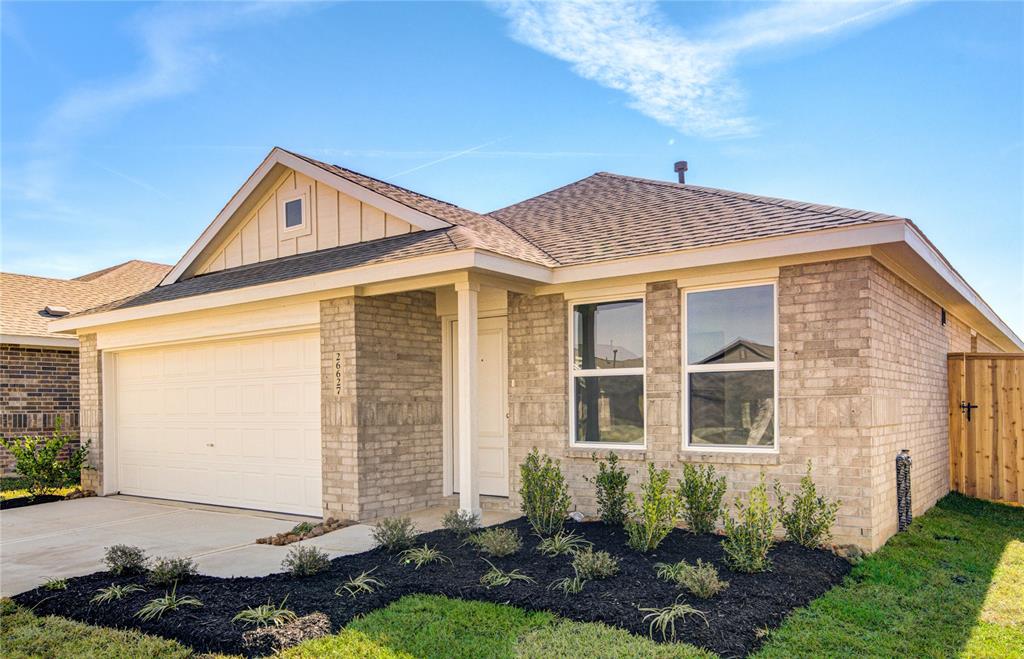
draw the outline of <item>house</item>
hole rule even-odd
[[[843,501],[835,530],[837,540],[876,548],[897,529],[894,457],[904,447],[912,452],[914,511],[924,511],[949,490],[946,353],[950,351],[1022,351],[1023,344],[907,218],[604,173],[600,173],[485,216],[346,169],[275,147],[155,289],[51,322],[50,331],[76,334],[80,343],[82,436],[94,442],[89,484],[104,495],[113,492],[362,520],[455,501],[464,509],[517,507],[518,465],[534,446],[560,459],[578,509],[594,512],[591,454],[614,450],[635,473],[649,461],[679,474],[684,463],[711,463],[729,478],[730,496],[747,492],[761,471],[793,487],[811,459],[819,487]]]
[[[62,418],[64,430],[77,436],[79,422],[78,355],[78,340],[75,336],[50,332],[46,324],[51,320],[151,289],[167,274],[170,266],[135,260],[69,280],[5,273],[0,273],[0,437],[5,439],[52,432],[57,416]],[[0,474],[11,474],[14,464],[9,453],[0,446]]]

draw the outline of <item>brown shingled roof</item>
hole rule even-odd
[[[603,172],[488,214],[545,251],[562,265],[572,265],[674,251],[831,228],[902,219],[895,216],[734,192],[712,188],[631,177]]]
[[[169,270],[170,266],[142,261],[134,260],[73,279],[67,280],[9,273],[0,273],[0,334],[42,337],[51,336],[46,325],[55,318],[44,311],[47,306],[65,307],[73,313],[85,310],[153,288]]]

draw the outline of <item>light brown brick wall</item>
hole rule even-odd
[[[77,348],[58,348],[2,344],[0,348],[0,439],[18,438],[28,435],[47,435],[54,430],[57,417],[62,419],[64,431],[75,438],[69,448],[76,448],[79,422],[79,373]],[[14,464],[13,457],[0,446],[0,474],[11,474]]]
[[[103,467],[103,411],[101,352],[97,349],[96,334],[79,335],[79,341],[80,441],[92,443],[88,460],[89,469],[82,469],[82,488],[100,493],[102,489]]]
[[[353,297],[321,302],[321,338],[323,383],[322,406],[324,514],[353,519],[369,519],[436,504],[442,500],[443,446],[442,414],[441,325],[435,311],[434,294],[426,291],[374,297]],[[335,383],[335,361],[340,352],[343,389],[339,396]]]

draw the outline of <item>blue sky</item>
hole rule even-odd
[[[1,188],[2,270],[61,277],[74,276],[132,257],[174,263],[274,144],[291,148],[484,212],[600,171],[672,180],[674,160],[690,161],[689,183],[900,214],[912,218],[1004,319],[1024,336],[1024,5],[1017,3],[844,4],[698,3],[652,4],[247,4],[2,3]]]

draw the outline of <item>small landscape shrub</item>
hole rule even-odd
[[[480,519],[479,515],[471,512],[457,509],[447,512],[442,519],[442,527],[460,537],[466,537],[475,531],[480,526]]]
[[[535,447],[527,456],[520,468],[521,476],[521,486],[519,492],[522,502],[522,510],[537,534],[545,537],[554,534],[562,529],[571,504],[565,480],[560,468],[560,462],[552,459],[546,455],[542,456]]]
[[[690,531],[697,534],[710,533],[714,530],[716,521],[722,514],[722,502],[726,489],[726,477],[717,477],[715,468],[711,465],[701,466],[685,464],[683,468],[683,477],[679,482],[679,491],[682,507],[682,517]]]
[[[424,544],[424,546],[419,548],[413,548],[403,551],[400,556],[402,564],[413,564],[417,570],[424,565],[435,562],[448,562],[450,565],[452,561],[443,554],[439,549],[431,548]]]
[[[624,522],[627,512],[627,506],[630,498],[627,489],[629,478],[625,471],[619,464],[619,458],[614,452],[610,452],[606,461],[598,459],[596,454],[592,454],[592,460],[598,465],[598,473],[593,479],[587,478],[588,482],[592,482],[595,486],[598,511],[601,518],[606,524],[620,525]]]
[[[149,560],[145,551],[138,547],[119,544],[105,548],[104,562],[110,572],[115,575],[139,574],[145,571]]]
[[[315,527],[314,523],[308,522],[301,522],[295,526],[291,529],[290,533],[296,535],[305,535],[311,532]]]
[[[522,546],[522,540],[517,530],[500,527],[495,527],[484,530],[469,537],[468,542],[483,553],[496,557],[504,557],[518,552]]]
[[[775,491],[782,524],[785,529],[787,539],[810,548],[818,548],[828,543],[831,538],[831,530],[836,518],[836,513],[840,505],[839,501],[830,501],[818,495],[811,474],[811,462],[808,461],[806,475],[800,479],[800,492],[792,497],[792,505],[787,510],[787,497],[778,482],[775,483]]]
[[[625,522],[629,546],[639,551],[648,552],[654,550],[676,525],[679,505],[678,498],[670,489],[668,484],[670,476],[668,470],[657,470],[653,463],[648,463],[648,480],[642,486],[639,506],[631,496],[629,502],[629,513]]]
[[[587,581],[578,574],[576,574],[572,577],[566,577],[552,583],[548,588],[560,590],[566,595],[578,594],[582,591]]]
[[[509,585],[513,581],[520,581],[528,583],[535,583],[534,579],[522,573],[518,569],[514,569],[508,572],[503,571],[494,565],[484,559],[491,568],[480,578],[480,583],[489,589],[495,587],[503,587]]]
[[[616,575],[619,570],[619,560],[604,551],[594,551],[591,547],[576,553],[572,561],[572,565],[577,575],[584,579],[604,579]]]
[[[96,594],[90,600],[92,603],[103,604],[122,599],[129,594],[137,592],[141,592],[145,590],[143,586],[136,584],[129,584],[117,585],[113,584],[108,587],[97,589]]]
[[[372,535],[377,545],[391,552],[398,552],[413,547],[417,533],[416,526],[409,517],[384,518],[377,522],[372,531]]]
[[[232,618],[232,622],[259,628],[273,626],[279,626],[296,620],[297,616],[293,611],[285,607],[286,598],[280,605],[275,605],[270,602],[259,606],[246,608]]]
[[[330,564],[329,556],[317,547],[308,545],[295,545],[289,551],[282,563],[282,567],[293,576],[302,577],[314,575],[328,568]]]
[[[663,640],[676,639],[675,621],[683,621],[687,616],[694,615],[701,617],[707,625],[707,619],[704,613],[687,604],[676,602],[675,604],[662,608],[640,608],[640,612],[646,612],[643,622],[650,620],[649,635],[653,638],[655,628],[659,631]]]
[[[77,485],[80,481],[82,468],[88,454],[90,443],[86,442],[73,450],[68,451],[65,458],[61,456],[74,438],[63,430],[63,418],[58,416],[55,421],[55,428],[49,438],[38,436],[27,436],[20,438],[0,439],[0,443],[15,459],[14,470],[23,477],[27,483],[27,488],[33,497],[59,488]]]
[[[592,543],[573,533],[567,533],[564,531],[560,531],[552,536],[541,540],[537,547],[537,551],[542,554],[551,557],[566,554],[574,553],[588,547],[592,547]]]
[[[698,559],[695,565],[691,565],[684,560],[671,564],[660,563],[655,566],[658,577],[678,584],[697,597],[705,599],[712,597],[728,587],[728,582],[724,581],[719,578],[718,570],[711,563]]]
[[[361,573],[355,577],[350,579],[344,583],[335,590],[336,595],[341,596],[341,592],[346,592],[350,597],[354,598],[362,594],[371,594],[381,588],[385,587],[385,583],[377,578],[370,576],[377,568],[372,569]]]
[[[197,567],[193,560],[187,557],[158,557],[153,560],[149,570],[148,581],[155,585],[164,586],[186,581],[191,577],[197,574]]]
[[[725,537],[722,542],[722,547],[726,554],[726,562],[735,570],[748,573],[761,572],[770,569],[771,564],[768,553],[774,542],[774,531],[779,519],[778,511],[769,504],[764,474],[762,472],[759,484],[751,490],[746,505],[739,499],[735,502],[736,518],[727,513],[723,515],[725,530]]]
[[[49,578],[43,582],[42,587],[47,590],[55,591],[60,590],[67,590],[68,586],[68,581],[64,578]]]
[[[201,601],[192,596],[176,596],[176,584],[170,592],[166,593],[163,597],[159,597],[151,600],[142,607],[135,615],[145,622],[154,619],[159,619],[166,613],[185,607],[203,607]]]

